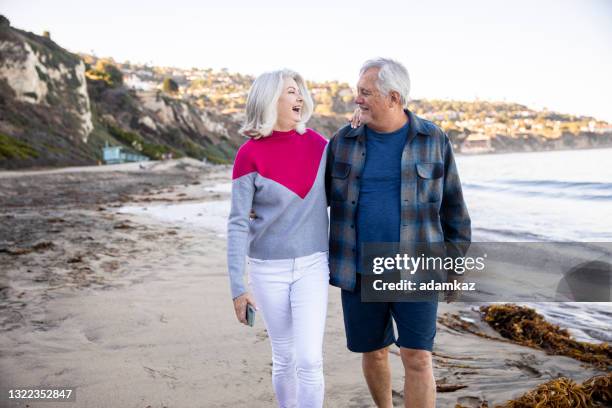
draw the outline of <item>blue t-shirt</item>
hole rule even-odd
[[[407,138],[409,130],[409,123],[407,122],[402,128],[390,133],[379,133],[365,127],[366,143],[366,159],[360,182],[359,200],[357,210],[356,234],[357,246],[357,271],[361,274],[361,247],[363,243],[374,242],[400,242],[401,204],[401,157]]]

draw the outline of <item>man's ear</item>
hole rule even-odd
[[[396,104],[402,105],[400,93],[396,91],[390,91],[389,93],[391,104],[392,106]]]

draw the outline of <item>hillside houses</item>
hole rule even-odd
[[[612,125],[594,118],[562,114],[546,110],[533,110],[521,104],[478,100],[474,101],[430,100],[412,100],[408,107],[419,115],[436,123],[444,130],[457,135],[463,141],[468,142],[471,150],[476,145],[482,146],[486,137],[490,140],[499,137],[520,139],[531,138],[541,138],[554,141],[567,135],[589,134],[595,137],[612,134]],[[234,114],[244,109],[248,92],[254,78],[249,75],[230,72],[226,69],[214,70],[210,68],[193,68],[185,69],[166,67],[155,67],[126,63],[120,65],[126,85],[134,89],[144,91],[161,90],[164,78],[171,78],[178,86],[178,92],[170,97],[185,99],[203,108],[213,109],[221,113]],[[353,88],[349,84],[336,81],[315,82],[309,81],[308,85],[315,104],[315,113],[325,116],[349,116],[355,109]],[[95,57],[88,56],[89,60],[95,61]]]

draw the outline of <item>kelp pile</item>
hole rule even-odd
[[[563,377],[552,380],[540,385],[534,390],[528,392],[519,398],[508,402],[500,408],[580,408],[609,407],[612,402],[612,373],[607,374],[590,378],[581,384],[576,383],[570,379]]]
[[[567,356],[591,364],[600,369],[607,370],[612,366],[612,350],[607,343],[595,344],[578,341],[572,338],[567,330],[548,322],[533,309],[512,304],[505,304],[501,305],[492,305],[479,307],[483,320],[504,337],[522,345],[543,350],[549,354]]]
[[[580,384],[576,383],[570,379],[563,377],[551,380],[526,393],[522,396],[516,399],[508,401],[502,405],[496,405],[495,408],[585,408],[608,407],[612,405],[612,372],[605,375],[597,376],[589,379]],[[489,406],[486,400],[478,404],[478,408],[488,408]],[[460,404],[456,404],[454,408],[468,408]]]

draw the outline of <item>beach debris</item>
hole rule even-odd
[[[612,372],[605,375],[596,376],[588,379],[581,384],[577,384],[569,378],[563,377],[551,380],[539,386],[534,390],[530,391],[518,398],[507,402],[498,408],[580,408],[609,407],[612,400]]]
[[[468,386],[467,385],[459,384],[452,384],[448,382],[448,378],[447,377],[443,377],[435,380],[436,386],[436,391],[442,393],[449,392],[453,392],[461,389],[468,388]]]
[[[50,249],[54,247],[54,244],[51,242],[47,241],[44,241],[37,243],[31,247],[33,251],[38,251],[36,252],[44,251]]]
[[[113,226],[114,229],[133,229],[134,227],[128,224],[129,221],[123,221]]]
[[[79,263],[83,262],[83,256],[82,254],[78,254],[72,257],[67,260],[67,263]]]
[[[437,318],[437,322],[451,329],[461,332],[465,332],[479,336],[487,339],[499,341],[504,342],[510,342],[509,340],[499,337],[495,337],[485,333],[472,321],[468,321],[462,318],[459,314],[455,313],[445,313]]]
[[[455,355],[453,356],[434,351],[433,350],[432,355],[432,356],[442,358],[451,359],[468,360],[472,360],[475,358],[471,356],[467,356]]]
[[[157,376],[158,376],[175,380],[178,380],[178,378],[165,372],[161,370],[154,369],[146,366],[142,366],[149,375],[153,378],[157,378]]]
[[[54,247],[54,243],[47,241],[43,241],[38,243],[37,243],[32,246],[28,247],[18,247],[16,248],[12,247],[4,248],[0,248],[0,254],[2,252],[17,256],[27,254],[34,252],[41,252],[45,251]]]
[[[436,387],[436,391],[439,392],[452,392],[456,391],[460,389],[463,389],[468,387],[467,385],[457,384],[437,384]]]
[[[607,370],[612,366],[612,350],[607,343],[596,344],[579,341],[572,338],[567,330],[546,321],[543,316],[539,314],[533,309],[512,304],[494,304],[496,305],[481,306],[482,319],[486,322],[503,337],[522,345],[542,350],[551,355],[564,355],[591,364],[600,369]]]

